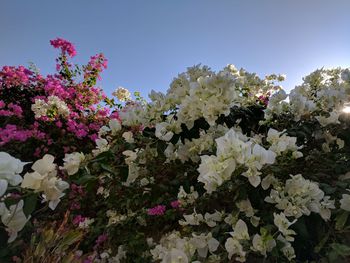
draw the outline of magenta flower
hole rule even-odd
[[[68,54],[70,57],[74,57],[76,55],[76,51],[74,45],[70,42],[64,39],[60,38],[57,38],[53,40],[50,40],[50,44],[55,48],[60,48],[63,54],[68,53]]]
[[[180,207],[180,201],[178,200],[173,201],[171,203],[171,207],[175,209]]]
[[[158,205],[152,208],[149,208],[147,212],[148,215],[162,215],[164,214],[166,210],[166,206],[164,205]]]

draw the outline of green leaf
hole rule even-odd
[[[332,242],[331,247],[333,250],[333,251],[337,253],[337,255],[344,256],[349,256],[350,254],[350,247],[346,245],[338,243],[333,243]]]
[[[115,174],[115,172],[112,168],[112,167],[109,166],[109,165],[101,163],[102,164],[100,164],[102,169],[113,174]]]
[[[24,205],[23,210],[24,214],[28,217],[35,209],[37,204],[37,194],[33,194],[24,199]]]
[[[315,248],[314,251],[315,253],[319,253],[322,249],[329,238],[330,234],[330,232],[326,232],[328,233],[323,237],[319,243]]]
[[[336,223],[335,228],[337,230],[342,230],[344,227],[347,221],[349,214],[349,212],[347,211],[342,211],[341,213],[337,215],[335,221],[336,219]]]

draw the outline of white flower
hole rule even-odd
[[[197,214],[195,210],[193,214],[185,215],[183,215],[183,216],[185,220],[179,220],[179,224],[183,226],[190,225],[198,225],[202,222],[204,222],[204,219],[202,214]]]
[[[231,259],[233,255],[234,255],[238,256],[234,259],[240,262],[244,262],[246,261],[245,254],[246,256],[246,252],[243,250],[243,246],[240,244],[239,240],[232,238],[228,238],[225,243],[225,248],[228,253],[228,258]]]
[[[125,131],[122,135],[122,136],[125,140],[127,143],[132,143],[134,142],[133,133],[130,131],[126,132]]]
[[[244,212],[247,217],[251,217],[253,216],[255,212],[253,208],[249,199],[248,199],[240,201],[236,204],[240,211],[240,212]]]
[[[323,215],[326,216],[327,211],[322,209],[328,209],[332,207],[330,201],[324,196],[324,192],[319,188],[317,183],[304,179],[300,173],[299,175],[291,176],[291,179],[287,180],[283,189],[272,189],[269,196],[265,197],[265,201],[269,203],[276,203],[276,207],[279,209],[284,210],[284,214],[287,216],[292,216],[298,218],[303,215],[308,215],[312,212],[319,213],[322,211]],[[325,202],[321,205],[322,200]]]
[[[122,183],[126,186],[130,186],[131,182],[132,183],[138,178],[139,174],[139,167],[134,163],[132,162],[128,164],[128,176],[126,182]]]
[[[82,153],[75,152],[70,154],[65,154],[65,158],[63,159],[64,163],[64,165],[61,169],[66,171],[68,175],[72,175],[78,172],[80,164],[85,158],[84,154]]]
[[[269,239],[265,238],[258,234],[255,234],[252,241],[252,250],[255,251],[259,252],[266,257],[267,256],[266,252],[270,252],[276,245],[276,243],[274,239]]]
[[[2,212],[1,217],[2,223],[6,226],[6,230],[9,234],[9,236],[8,243],[12,242],[16,239],[17,235],[18,232],[22,230],[25,225],[30,218],[30,217],[27,218],[24,213],[23,210],[24,201],[20,199],[19,203],[10,206],[9,211],[5,206],[3,213]]]
[[[215,156],[209,156],[205,155],[201,157],[201,163],[198,169],[199,174],[200,173],[198,177],[198,181],[204,183],[204,187],[208,193],[215,191],[218,186],[222,185],[225,181],[229,180],[236,167],[236,163],[234,159],[230,159],[222,160]]]
[[[111,145],[109,145],[107,140],[102,138],[98,138],[98,140],[97,138],[95,142],[96,144],[96,149],[92,150],[92,152],[95,156],[98,155],[98,154],[109,150],[110,146]]]
[[[215,212],[211,214],[207,212],[204,216],[205,222],[209,227],[214,227],[216,226],[216,222],[221,222],[224,214],[225,213],[216,211]]]
[[[220,243],[214,238],[212,237],[212,233],[197,235],[193,233],[193,238],[191,238],[190,243],[197,249],[198,253],[198,255],[202,258],[206,258],[209,250],[210,254],[211,253],[215,252],[217,249]]]
[[[100,138],[105,135],[112,130],[107,126],[102,126],[99,130],[98,134],[99,138]]]
[[[170,141],[174,134],[173,132],[168,130],[169,124],[165,122],[160,122],[162,123],[157,123],[156,126],[155,136],[160,139],[166,141]]]
[[[82,229],[86,229],[90,227],[90,225],[96,220],[88,218],[84,218],[84,221],[80,222],[78,226],[78,227]]]
[[[277,238],[277,240],[281,241],[284,245],[283,249],[282,247],[282,252],[287,258],[290,261],[296,257],[294,248],[292,246],[290,242],[288,241],[291,241],[286,239],[281,235],[280,234]]]
[[[21,187],[23,188],[27,188],[35,190],[39,190],[41,188],[41,184],[43,180],[45,177],[45,175],[41,175],[41,174],[37,172],[33,172],[31,173],[27,173],[24,175],[24,179],[22,182]]]
[[[33,172],[25,174],[21,187],[31,189],[37,192],[43,192],[43,202],[49,201],[49,206],[53,211],[59,202],[60,202],[60,198],[64,195],[63,191],[69,188],[69,184],[61,179],[56,177],[57,172],[56,169],[56,164],[53,163],[54,159],[53,155],[46,154],[43,158],[36,161],[32,166]]]
[[[8,184],[15,186],[22,182],[23,178],[19,175],[23,170],[24,165],[28,164],[24,162],[21,162],[20,160],[13,157],[7,153],[5,152],[0,152],[0,197],[6,192]]]
[[[232,235],[232,237],[238,240],[249,240],[249,236],[248,229],[246,224],[243,220],[239,219],[236,224],[234,228],[234,232],[230,234]]]
[[[136,160],[137,158],[137,153],[133,151],[129,150],[126,150],[121,153],[125,156],[126,156],[125,161],[125,163],[129,165],[130,164]]]
[[[111,119],[109,122],[109,127],[112,132],[112,135],[114,135],[122,129],[121,123],[116,119]]]
[[[294,241],[294,237],[291,236],[296,234],[297,233],[293,230],[287,229],[298,220],[295,219],[294,221],[290,222],[283,213],[278,214],[274,213],[274,223],[277,227],[278,229],[283,235],[287,241]]]
[[[48,106],[44,100],[40,99],[35,99],[35,100],[34,104],[31,105],[31,109],[34,113],[35,114],[35,118],[39,118],[43,116],[46,116]]]
[[[181,250],[174,248],[173,248],[166,254],[167,255],[163,258],[162,263],[188,263],[189,261],[189,260],[186,254]]]
[[[123,245],[119,245],[121,246],[118,246],[118,251],[116,255],[112,258],[110,258],[108,262],[111,263],[121,263],[123,259],[126,259],[126,252],[128,251],[124,250],[124,246]]]
[[[272,128],[270,128],[268,132],[267,140],[271,145],[269,149],[270,150],[276,153],[277,155],[278,156],[285,152],[291,151],[292,155],[295,159],[299,158],[303,156],[301,152],[297,151],[302,147],[298,147],[296,144],[297,138],[288,136],[282,132],[278,132],[278,131]]]
[[[53,156],[49,154],[45,154],[42,159],[37,160],[32,166],[31,168],[35,171],[42,175],[56,176],[57,173],[56,168],[56,164],[54,164],[54,156]]]
[[[340,208],[347,211],[350,211],[350,195],[348,194],[344,194],[343,193],[342,198],[340,201]]]
[[[323,127],[324,127],[330,124],[338,124],[340,123],[338,119],[340,114],[339,112],[333,111],[331,113],[330,111],[330,116],[328,117],[321,116],[317,116],[315,117]]]
[[[123,102],[131,100],[131,94],[127,89],[122,87],[118,87],[112,94],[113,96],[117,97],[119,101]]]
[[[35,115],[35,118],[39,118],[44,116],[53,117],[60,115],[64,117],[67,117],[70,113],[70,111],[66,103],[59,98],[59,97],[52,95],[50,97],[49,95],[47,102],[44,101],[40,99],[35,99],[34,105],[33,103],[31,107],[31,108]]]
[[[190,193],[186,193],[186,192],[183,187],[184,186],[180,186],[179,191],[177,196],[179,201],[180,201],[181,206],[183,207],[187,205],[195,203],[196,199],[200,196],[199,195],[197,191],[195,191],[193,186],[190,187]]]
[[[43,157],[44,158],[37,160],[32,166],[32,170],[33,168],[34,172],[30,173],[27,172],[24,176],[23,181],[21,185],[21,187],[35,190],[39,191],[42,190],[42,184],[43,180],[47,177],[52,177],[56,176],[57,173],[56,168],[56,164],[53,163],[54,159],[54,156],[47,154]]]

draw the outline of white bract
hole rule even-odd
[[[41,99],[35,99],[34,105],[33,103],[31,107],[31,108],[35,115],[35,118],[46,117],[54,117],[59,116],[68,117],[70,113],[70,109],[68,107],[66,103],[56,96],[52,95],[50,97],[49,95],[47,102]]]
[[[112,94],[113,96],[117,97],[119,101],[123,102],[131,100],[131,93],[127,89],[122,87],[118,87]]]
[[[0,203],[0,214],[2,223],[4,224],[9,235],[8,243],[9,243],[13,242],[16,238],[17,237],[17,233],[22,230],[25,225],[30,218],[30,216],[26,217],[23,211],[24,200],[20,200],[17,204],[11,205],[8,210],[4,204],[5,203]]]
[[[330,200],[328,196],[324,196],[324,192],[320,189],[316,183],[305,179],[300,174],[293,176],[291,174],[291,179],[287,180],[283,189],[276,190],[274,189],[271,190],[270,195],[265,198],[265,201],[271,203],[276,203],[276,208],[283,210],[285,215],[297,218],[301,217],[303,215],[310,215],[311,212],[319,213],[324,220],[328,220],[330,216],[330,212],[329,209],[334,209],[334,201]]]
[[[53,211],[59,202],[61,197],[65,195],[63,191],[69,188],[69,184],[56,176],[57,175],[56,164],[54,164],[54,156],[47,154],[43,158],[38,160],[32,165],[32,170],[35,172],[27,173],[25,174],[22,182],[21,187],[31,189],[43,193],[43,201],[49,201],[49,206]]]
[[[6,190],[7,190],[8,184],[15,186],[21,183],[23,179],[20,174],[23,170],[24,165],[28,164],[24,162],[21,162],[20,160],[13,157],[7,153],[5,152],[0,152],[0,197],[5,194]]]
[[[74,152],[74,153],[69,154],[65,154],[65,158],[63,159],[64,163],[63,167],[61,167],[61,169],[66,171],[68,175],[72,175],[78,172],[81,162],[84,161],[85,157],[83,153]]]

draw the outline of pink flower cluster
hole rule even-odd
[[[45,137],[45,133],[40,131],[34,127],[32,127],[32,129],[23,130],[19,129],[16,125],[8,124],[3,128],[0,128],[0,146],[4,145],[10,142],[11,141],[17,141],[24,142],[30,138],[36,138],[42,141]]]
[[[147,212],[148,215],[164,215],[164,214],[166,210],[166,206],[164,205],[158,205],[156,206],[148,209]]]
[[[101,79],[99,75],[100,72],[102,72],[102,70],[107,68],[108,62],[108,60],[104,57],[105,56],[101,53],[94,56],[90,57],[90,62],[89,60],[88,64],[85,69],[84,78],[87,79],[91,77],[92,74],[92,76],[96,75],[96,76],[99,80]]]
[[[13,67],[15,66],[4,66],[1,71],[0,74],[0,86],[3,86],[9,88],[15,86],[25,85],[29,84],[30,81],[33,74],[33,72],[23,66]]]
[[[60,48],[63,54],[68,53],[68,54],[70,57],[74,57],[76,54],[76,50],[73,44],[66,40],[61,38],[57,38],[53,40],[50,40],[50,44],[55,48]]]
[[[16,67],[4,66],[0,72],[0,124],[0,142],[0,146],[11,147],[6,145],[12,141],[24,142],[33,137],[42,141],[29,147],[37,157],[46,151],[46,142],[51,141],[56,147],[50,147],[50,151],[61,151],[61,157],[64,153],[63,149],[77,144],[79,152],[89,150],[94,146],[94,142],[97,137],[100,127],[106,124],[110,112],[108,108],[102,107],[97,107],[106,97],[100,88],[96,88],[96,79],[100,79],[100,74],[107,66],[107,59],[101,54],[92,56],[88,64],[79,68],[72,68],[68,61],[67,54],[71,57],[77,54],[74,46],[67,40],[59,38],[50,41],[55,48],[60,48],[62,52],[56,61],[60,65],[58,73],[44,77],[22,66]],[[47,104],[49,96],[56,96],[68,109],[66,115],[59,114],[55,115],[45,116],[35,118],[32,106],[38,99]],[[56,155],[56,152],[49,152]],[[82,80],[79,76],[83,76]]]
[[[0,116],[7,116],[5,117],[15,116],[19,118],[20,118],[24,117],[22,115],[23,111],[22,108],[18,105],[11,102],[7,106],[3,100],[0,100]],[[3,109],[7,107],[7,109]]]
[[[78,226],[79,224],[85,221],[86,217],[80,216],[82,215],[77,215],[77,217],[76,215],[72,221],[73,224]]]

